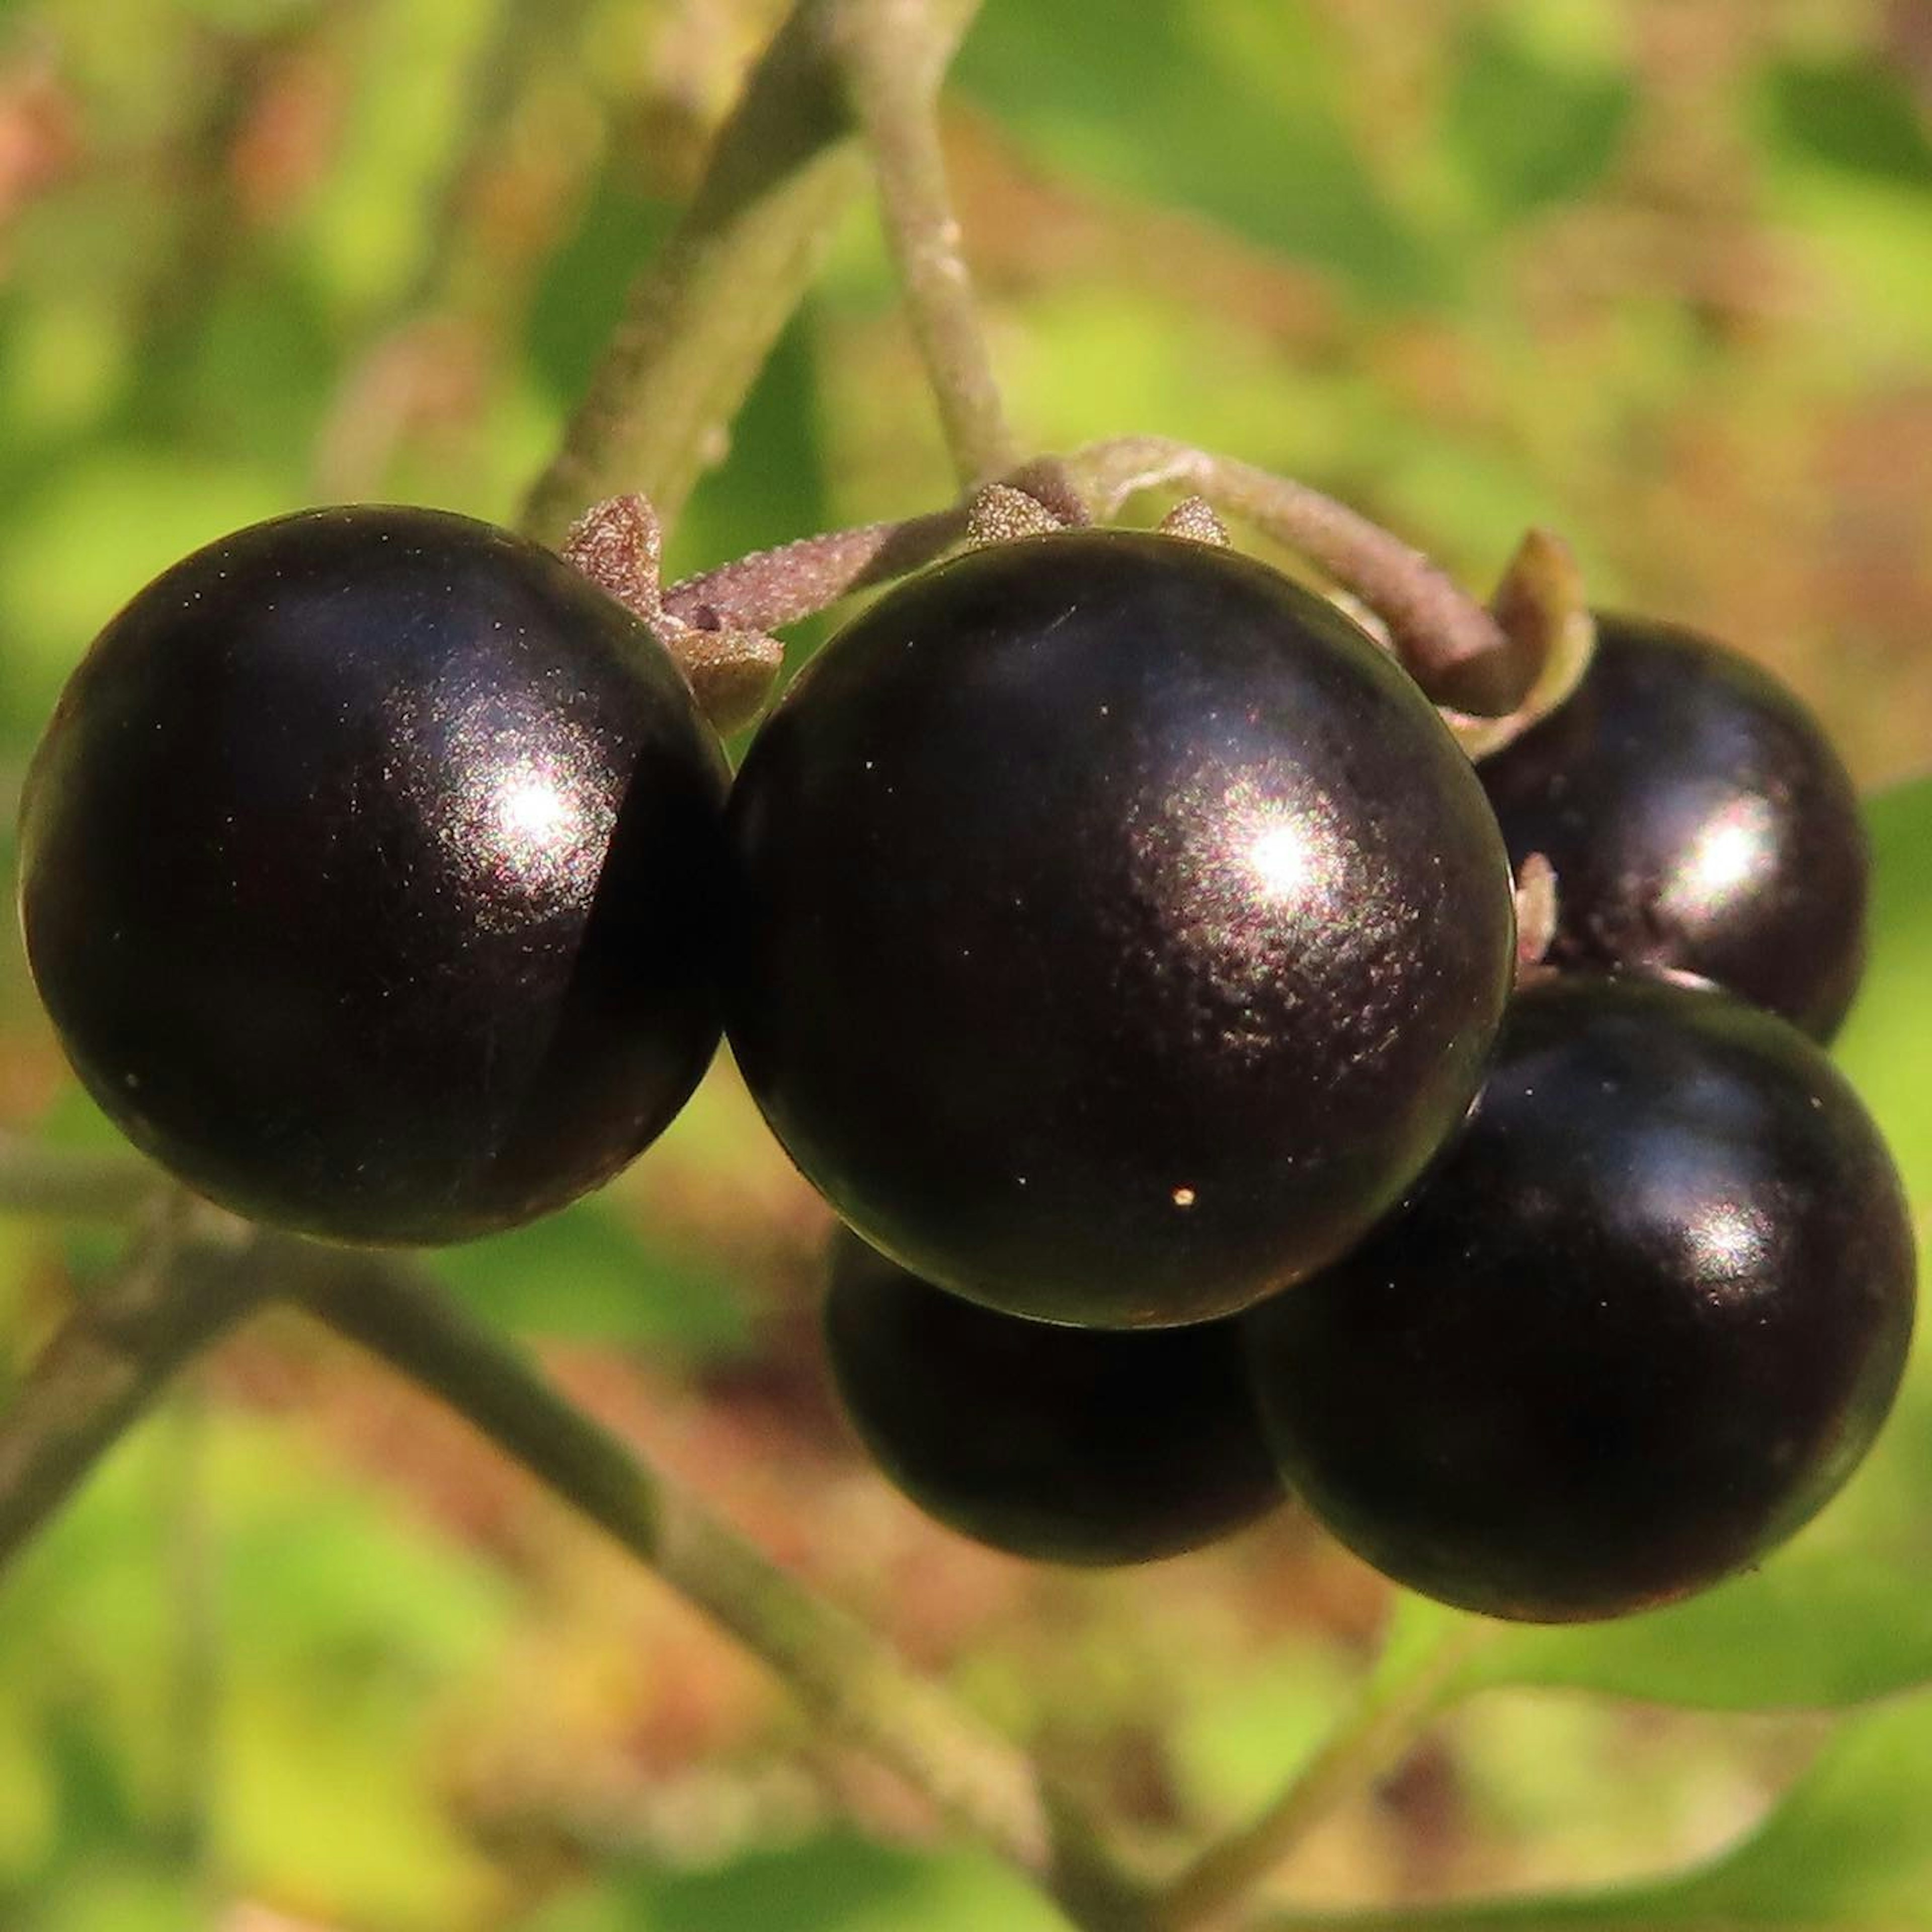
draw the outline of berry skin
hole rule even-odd
[[[854,1427],[888,1478],[922,1510],[957,1532],[1016,1556],[1074,1565],[1118,1565],[1150,1561],[1202,1546],[1258,1520],[1283,1501],[1283,1491],[1256,1415],[1236,1323],[1228,1322],[1135,1333],[1046,1325],[996,1312],[931,1287],[842,1231],[824,1318],[833,1377]]]
[[[1494,1616],[1550,1622],[1615,1616],[1685,1595],[1758,1558],[1814,1514],[1843,1483],[1874,1438],[1898,1386],[1912,1325],[1915,1261],[1900,1185],[1877,1130],[1820,1049],[1784,1022],[1723,994],[1645,980],[1551,977],[1520,997],[1472,1118],[1406,1204],[1345,1261],[1248,1318],[1258,1399],[1286,1477],[1320,1520],[1371,1564],[1423,1593]]]
[[[881,598],[830,644],[763,728],[740,770],[728,816],[738,898],[726,998],[728,1031],[750,1088],[793,1159],[862,1235],[925,1280],[1010,1313],[1094,1326],[1165,1326],[1228,1314],[1342,1252],[1400,1197],[1472,1099],[1510,983],[1514,920],[1505,855],[1472,769],[1406,676],[1331,606],[1251,559],[1168,536],[1082,530],[992,546],[944,563]]]
[[[1600,616],[1597,654],[1579,689],[1551,716],[1478,768],[1515,863],[1540,850],[1555,867],[1559,920],[1549,961],[1561,968],[1640,968],[1690,974],[1779,1013],[1821,1040],[1832,1036],[1847,1011],[1862,970],[1868,860],[1854,786],[1821,728],[1799,700],[1755,664],[1701,634],[1664,623]]]
[[[314,511],[252,526],[208,545],[148,586],[106,626],[68,685],[28,774],[22,821],[22,916],[34,977],[66,1050],[90,1093],[138,1145],[194,1187],[244,1215],[326,1238],[394,1244],[457,1240],[529,1220],[607,1178],[663,1129],[688,1096],[716,1048],[716,880],[726,770],[679,671],[646,629],[552,554],[484,524],[429,510],[374,506]]]

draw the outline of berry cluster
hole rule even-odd
[[[1478,771],[1404,670],[1330,604],[1250,558],[1181,537],[1085,528],[974,549],[882,596],[824,651],[759,731],[734,782],[677,669],[647,628],[550,554],[480,524],[421,510],[314,512],[238,532],[168,572],[112,620],[73,679],[29,775],[22,815],[22,917],[37,982],[81,1078],[131,1138],[195,1188],[249,1216],[342,1241],[442,1242],[514,1225],[608,1179],[669,1122],[725,1032],[778,1137],[846,1224],[825,1316],[832,1365],[855,1425],[883,1467],[932,1514],[1003,1549],[1068,1562],[1132,1562],[1197,1546],[1263,1514],[1290,1485],[1352,1547],[1414,1588],[1498,1615],[1550,1620],[1611,1614],[1682,1594],[1753,1560],[1821,1506],[1869,1445],[1898,1385],[1911,1322],[1914,1262],[1900,1186],[1878,1133],[1822,1052],[1858,977],[1864,860],[1849,782],[1792,698],[1708,640],[1611,619],[1577,692]],[[1512,858],[1553,862],[1559,908],[1546,964],[1518,985]]]

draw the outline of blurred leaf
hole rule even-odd
[[[177,1871],[147,1867],[123,1852],[62,1874],[57,1887],[22,1910],[20,1918],[9,1921],[9,1932],[206,1932],[206,1919],[196,1906],[192,1889]]]
[[[638,1873],[562,1901],[530,1921],[526,1932],[1064,1932],[1066,1922],[1034,1889],[987,1856],[966,1852],[920,1855],[839,1834],[826,1835],[786,1850],[754,1852],[708,1872]]]
[[[1162,203],[1190,206],[1256,242],[1342,272],[1372,298],[1407,303],[1440,292],[1452,274],[1452,258],[1412,230],[1390,206],[1353,146],[1341,108],[1342,66],[1300,0],[1270,0],[1268,5],[1196,6],[1178,0],[1143,0],[1106,36],[1104,59],[1096,58],[1095,18],[1089,0],[1028,0],[988,8],[968,39],[956,70],[962,91],[978,99],[1030,146],[1066,174]]]
[[[1403,1912],[1399,1923],[1409,1932],[1444,1928],[1600,1927],[1631,1932],[1631,1928],[1682,1925],[1720,1932],[1750,1927],[1845,1928],[1847,1932],[1900,1932],[1932,1924],[1932,1834],[1925,1827],[1932,1810],[1932,1697],[1917,1696],[1847,1720],[1783,1802],[1733,1850],[1678,1877],[1580,1895],[1483,1900]]]
[[[124,1772],[98,1722],[99,1713],[58,1707],[52,1712],[42,1733],[46,1770],[54,1788],[54,1805],[58,1822],[52,1858],[57,1865],[76,1862],[105,1846],[110,1848],[134,1834],[136,1815]]]
[[[631,282],[669,232],[678,211],[672,204],[646,199],[632,188],[626,171],[613,166],[599,180],[585,204],[575,232],[552,252],[536,292],[526,333],[526,356],[531,371],[561,406],[569,407],[580,396],[605,346]]]
[[[1208,1664],[1169,1732],[1168,1744],[1188,1790],[1210,1815],[1234,1817],[1260,1808],[1280,1790],[1285,1778],[1309,1760],[1359,1693],[1359,1678],[1331,1647],[1303,1641],[1285,1646],[1258,1667],[1244,1658],[1229,1658],[1223,1671],[1210,1675]]]
[[[1928,1078],[1928,988],[1932,988],[1932,778],[1892,789],[1870,802],[1867,812],[1874,861],[1869,965],[1858,998],[1835,1054],[1884,1129],[1910,1196],[1922,1215],[1932,1208],[1932,1080]]]
[[[215,1477],[223,1516],[223,1625],[250,1656],[267,1667],[301,1670],[313,1681],[393,1691],[418,1680],[447,1680],[487,1664],[506,1633],[513,1598],[507,1582],[471,1551],[415,1520],[375,1478],[358,1479],[280,1427],[227,1418],[214,1445]]]
[[[130,401],[130,418],[144,440],[196,452],[202,458],[280,463],[291,499],[299,500],[308,490],[307,458],[332,398],[340,351],[324,304],[298,265],[256,249],[213,287],[201,291],[193,310],[144,346],[142,382]]]
[[[1765,115],[1770,142],[1838,169],[1921,188],[1932,187],[1932,142],[1904,76],[1868,58],[1855,56],[1831,62],[1780,62],[1769,69],[1764,82]]]
[[[428,248],[430,224],[441,218],[443,183],[456,146],[472,134],[464,118],[472,103],[470,81],[497,10],[488,5],[410,4],[334,9],[333,30],[353,38],[345,123],[333,162],[307,208],[298,242],[316,282],[350,310],[380,312],[406,287]]]
[[[1541,57],[1498,17],[1484,16],[1472,26],[1460,50],[1444,128],[1445,146],[1492,213],[1505,221],[1517,219],[1545,205],[1580,196],[1592,186],[1615,160],[1636,100],[1630,79],[1615,72],[1561,67]]]
[[[1932,1558],[1924,1549],[1885,1555],[1802,1543],[1750,1574],[1672,1608],[1583,1628],[1521,1627],[1480,1652],[1458,1681],[1460,1690],[1502,1684],[1562,1686],[1689,1706],[1741,1710],[1823,1707],[1867,1700],[1932,1682]]]
[[[245,455],[231,462],[196,458],[175,447],[118,444],[90,452],[28,500],[14,503],[0,538],[0,631],[7,641],[0,662],[0,716],[36,734],[51,709],[61,685],[95,634],[135,591],[189,551],[249,522],[298,506],[270,469]]]
[[[812,309],[808,302],[782,332],[732,428],[729,449],[722,462],[702,477],[667,547],[666,571],[673,578],[824,528],[830,516],[814,362]]]
[[[1671,1916],[1721,1922],[1727,1916],[1762,1923],[1900,1927],[1932,1924],[1932,1698],[1921,1695],[1846,1722],[1800,1784],[1750,1840],[1714,1868],[1676,1887]]]
[[[700,1360],[739,1349],[748,1332],[746,1312],[726,1266],[695,1253],[682,1256],[652,1241],[601,1202],[590,1200],[509,1233],[427,1256],[430,1268],[460,1292],[470,1306],[505,1327],[560,1339],[644,1342],[669,1347]]]

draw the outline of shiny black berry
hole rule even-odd
[[[1472,769],[1406,676],[1330,605],[1250,558],[1172,537],[1089,530],[1000,544],[946,562],[879,599],[826,648],[760,731],[737,778],[729,817],[737,897],[727,1028],[751,1089],[796,1162],[860,1233],[925,1279],[1017,1315],[1104,1326],[1164,1325],[1227,1314],[1343,1252],[1397,1198],[1467,1108],[1498,1023],[1510,977],[1514,921],[1504,852]]]
[[[1232,1321],[1141,1332],[1074,1328],[1022,1320],[939,1292],[844,1232],[836,1242],[824,1324],[835,1382],[856,1431],[889,1478],[928,1514],[963,1534],[1015,1556],[1076,1565],[1126,1564],[1198,1549],[1259,1518],[1282,1502],[1284,1491],[1256,1415],[1237,1324]]]
[[[1756,665],[1700,634],[1664,624],[1613,616],[1599,617],[1598,654],[1578,690],[1549,718],[1478,768],[1515,862],[1540,850],[1556,868],[1559,916],[1550,962],[1562,968],[1664,969],[1703,978],[1781,1014],[1819,1039],[1830,1039],[1847,1011],[1862,972],[1868,859],[1853,784],[1816,720],[1796,697]]]
[[[1258,1400],[1286,1474],[1317,1516],[1370,1563],[1425,1594],[1498,1616],[1553,1622],[1611,1616],[1678,1598],[1756,1559],[1814,1514],[1870,1446],[1898,1388],[1912,1326],[1915,1258],[1898,1178],[1875,1126],[1824,1054],[1784,1022],[1724,994],[1642,979],[1552,978],[1519,999],[1471,1122],[1400,1212],[1339,1265],[1289,1291],[1248,1318]]]
[[[714,910],[725,767],[678,670],[642,626],[553,555],[484,524],[424,509],[370,507],[315,511],[245,529],[196,554],[149,585],[110,623],[73,676],[29,772],[21,823],[22,920],[34,975],[70,1058],[93,1096],[136,1144],[196,1189],[245,1215],[326,1237],[386,1244],[454,1240],[525,1220],[608,1178],[661,1131],[687,1096],[716,1047]]]

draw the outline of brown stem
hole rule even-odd
[[[662,594],[664,609],[694,625],[770,631],[819,612],[852,592],[908,574],[942,554],[965,536],[968,510],[962,506],[898,522],[878,523],[814,536],[745,557],[670,585]]]
[[[1312,488],[1246,464],[1163,437],[1136,436],[1087,446],[1064,460],[1102,521],[1115,514],[1128,498],[1145,490],[1179,485],[1298,551],[1370,606],[1382,620],[1402,661],[1431,697],[1470,712],[1507,712],[1515,702],[1523,678],[1510,638],[1491,614],[1462,591],[1432,561],[1358,512]]]

